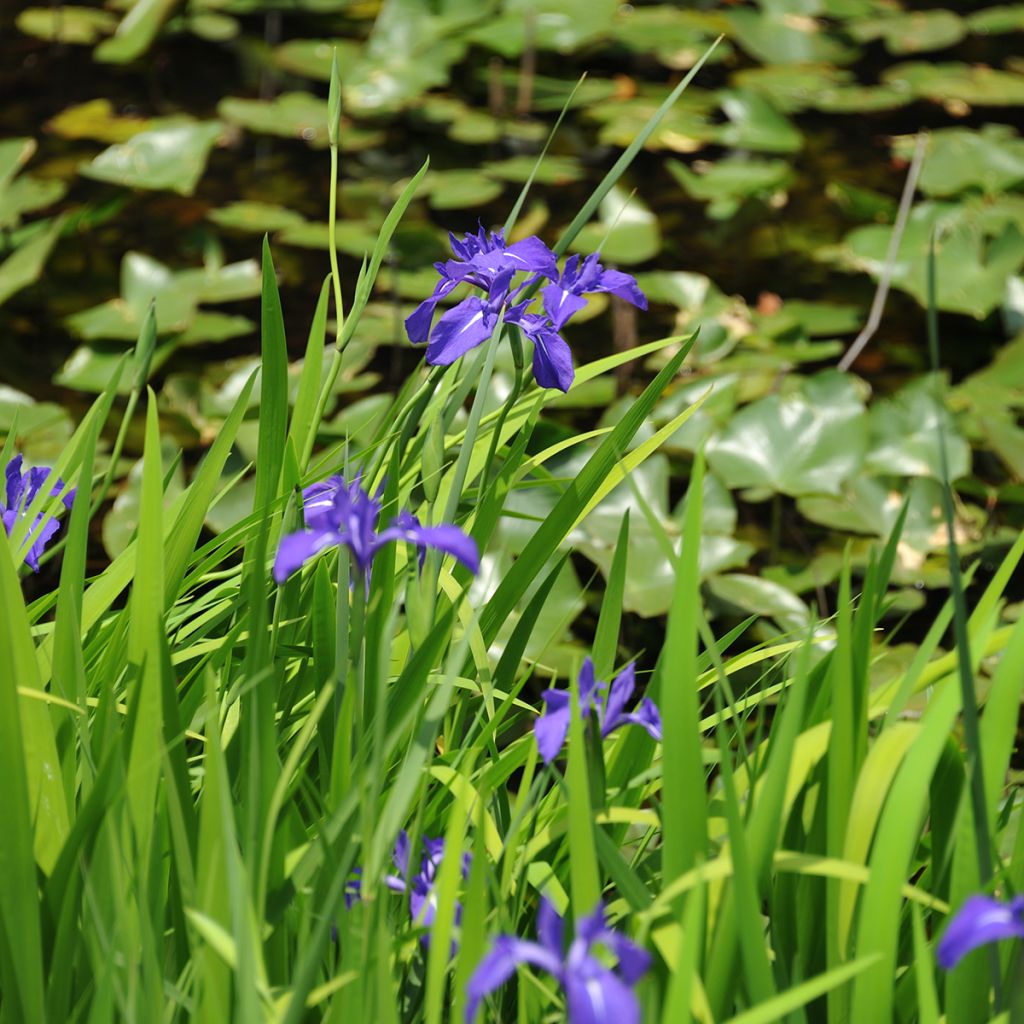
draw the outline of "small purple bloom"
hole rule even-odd
[[[20,453],[8,462],[5,472],[6,479],[5,498],[0,496],[0,513],[5,531],[10,536],[18,519],[26,517],[28,508],[42,487],[51,477],[51,470],[46,467],[34,467],[22,473],[22,457]],[[58,521],[41,513],[35,518],[30,534],[43,522],[42,526],[25,556],[25,561],[35,572],[39,571],[39,559],[49,542],[61,527]],[[76,491],[73,487],[61,499],[66,509],[71,509]],[[51,498],[60,495],[65,485],[59,477],[50,489]]]
[[[633,277],[620,271],[604,269],[598,260],[598,254],[594,253],[582,260],[576,254],[567,261],[562,274],[557,284],[565,293],[578,296],[587,293],[607,292],[615,295],[643,310],[647,310],[647,300]]]
[[[564,940],[564,922],[547,899],[542,897],[537,917],[537,941],[524,940],[514,936],[499,936],[472,976],[467,987],[466,1023],[472,1024],[481,1000],[505,983],[521,964],[530,964],[553,975],[565,993],[570,1024],[640,1024],[640,1007],[632,988],[649,967],[650,957],[647,952],[605,924],[603,907],[599,904],[594,912],[581,920],[567,952],[563,952]],[[595,945],[605,946],[618,959],[617,970],[609,969],[592,951]]]
[[[592,659],[586,657],[578,678],[580,715],[586,719],[593,709],[598,717],[602,737],[627,724],[640,725],[656,742],[662,739],[661,720],[658,708],[650,698],[644,697],[635,711],[626,714],[625,707],[635,689],[635,669],[632,662],[615,678],[610,687],[596,679]],[[542,694],[546,707],[535,723],[534,728],[538,749],[545,763],[550,763],[558,754],[565,742],[570,722],[570,694],[568,690],[549,689]]]
[[[947,926],[937,948],[937,960],[942,969],[951,970],[969,952],[984,944],[1010,938],[1024,938],[1024,895],[1017,896],[1005,903],[989,897],[977,895],[969,897]]]
[[[421,561],[427,547],[453,556],[475,573],[479,567],[479,555],[475,542],[460,529],[452,525],[422,526],[413,514],[403,510],[385,529],[377,532],[381,509],[380,490],[374,497],[362,488],[358,476],[349,484],[339,475],[307,487],[303,492],[306,529],[283,537],[279,546],[273,569],[274,581],[281,584],[307,561],[323,549],[344,544],[349,548],[358,571],[366,575],[377,551],[391,541],[403,541],[417,545]]]
[[[540,387],[568,390],[574,377],[571,352],[560,332],[571,317],[584,306],[583,293],[610,292],[646,310],[648,302],[632,277],[622,272],[603,269],[595,253],[581,262],[579,255],[569,259],[559,275],[555,254],[535,235],[507,246],[501,232],[488,233],[483,229],[460,240],[449,235],[454,259],[434,264],[440,276],[433,292],[406,320],[406,329],[412,343],[427,343],[426,363],[446,366],[490,338],[501,320],[518,326],[534,345],[533,372]],[[487,297],[470,296],[443,314],[435,326],[432,321],[439,302],[462,282],[482,290]],[[515,296],[546,279],[552,282],[543,292],[543,313],[528,313],[529,299],[514,305]]]
[[[435,918],[437,906],[437,898],[434,890],[437,876],[444,856],[444,839],[423,838],[424,855],[420,863],[419,871],[410,878],[410,839],[404,828],[399,834],[393,850],[392,859],[401,877],[392,875],[385,877],[384,884],[393,891],[407,893],[409,897],[410,915],[415,923],[430,929]],[[462,871],[463,879],[468,876],[471,860],[470,854],[463,854]],[[460,923],[462,909],[460,904],[455,905],[455,922]],[[429,932],[423,936],[423,944],[429,944]]]

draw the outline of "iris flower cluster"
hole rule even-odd
[[[326,548],[342,545],[348,546],[358,572],[366,577],[376,553],[386,544],[395,541],[405,541],[417,546],[421,562],[428,547],[453,556],[475,573],[479,567],[479,555],[475,542],[455,525],[422,526],[415,515],[403,509],[382,531],[378,529],[381,510],[382,488],[372,497],[362,486],[358,475],[349,483],[341,476],[334,476],[303,489],[305,529],[285,536],[280,542],[273,569],[274,580],[280,585],[307,561]]]
[[[0,515],[6,535],[11,535],[18,520],[26,518],[29,507],[41,489],[51,479],[52,471],[46,467],[35,467],[22,472],[23,457],[19,454],[9,461],[5,470],[6,481],[5,494],[0,499]],[[39,571],[39,558],[61,526],[57,520],[42,513],[35,518],[30,533],[35,531],[43,523],[25,556],[25,561],[35,572]],[[51,497],[57,497],[64,489],[65,483],[57,477],[50,490]],[[75,488],[71,488],[61,499],[66,509],[70,509],[74,500]]]
[[[440,276],[433,292],[406,320],[406,330],[412,343],[427,343],[426,360],[430,365],[448,365],[492,336],[499,321],[516,325],[533,344],[533,374],[539,386],[567,391],[575,377],[571,352],[560,332],[572,316],[587,304],[582,295],[600,292],[612,293],[644,310],[648,303],[633,277],[617,270],[603,268],[595,253],[581,260],[578,255],[569,258],[559,274],[556,254],[534,235],[508,246],[501,231],[488,233],[482,228],[475,234],[469,233],[461,240],[449,234],[454,259],[434,264]],[[438,302],[464,282],[484,293],[468,296],[432,323]],[[551,282],[541,290],[542,312],[528,312],[533,296],[516,301],[519,296],[545,280]]]
[[[550,902],[542,898],[537,917],[537,941],[524,940],[514,936],[499,936],[470,979],[467,989],[466,1024],[473,1024],[481,1000],[511,978],[519,965],[532,965],[552,975],[565,993],[570,1024],[640,1024],[640,1007],[632,988],[650,966],[650,954],[606,925],[602,905],[578,922],[575,936],[566,951],[564,945],[564,922]],[[598,946],[604,946],[618,961],[616,969],[609,968],[593,951]]]
[[[633,723],[645,729],[656,742],[662,739],[660,711],[650,698],[644,697],[633,712],[626,712],[625,708],[635,688],[635,668],[631,662],[609,685],[596,679],[593,661],[588,657],[584,662],[578,677],[579,704],[581,717],[588,718],[592,711],[596,714],[602,739],[618,728]],[[550,763],[558,754],[565,742],[570,722],[570,694],[568,690],[550,689],[542,694],[546,709],[536,720],[534,729],[538,750],[545,763]]]

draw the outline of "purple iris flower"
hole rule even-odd
[[[627,274],[613,269],[604,269],[598,260],[598,254],[594,253],[581,260],[580,255],[575,255],[567,260],[561,276],[556,284],[567,294],[577,296],[587,293],[607,292],[615,295],[645,311],[648,305],[646,297],[639,288],[634,278]]]
[[[969,952],[981,945],[1008,938],[1024,938],[1024,895],[1019,895],[1006,902],[976,894],[968,899],[949,923],[937,947],[937,960],[942,969],[951,970]]]
[[[404,541],[417,545],[421,559],[429,547],[453,556],[475,573],[479,567],[479,555],[475,542],[455,525],[422,526],[413,514],[403,510],[385,529],[378,531],[382,490],[373,496],[363,489],[358,476],[349,484],[342,476],[334,476],[305,488],[303,492],[306,529],[283,537],[279,546],[273,569],[274,580],[280,585],[309,559],[326,548],[344,544],[349,548],[358,571],[365,575],[377,551],[391,541]]]
[[[34,467],[23,473],[21,468],[23,459],[20,454],[10,460],[6,467],[6,498],[0,497],[0,513],[5,531],[10,536],[18,519],[26,517],[28,508],[42,487],[51,477],[51,470],[46,467]],[[30,533],[38,527],[41,521],[45,521],[25,556],[25,561],[35,572],[39,571],[39,559],[49,542],[59,530],[60,524],[56,519],[41,514],[36,517]],[[51,498],[60,495],[66,484],[57,477],[50,491]],[[62,499],[65,508],[71,509],[76,490],[72,487]]]
[[[595,678],[594,664],[588,656],[582,666],[578,679],[580,715],[585,719],[594,709],[598,717],[602,738],[626,724],[635,724],[643,727],[656,742],[663,739],[659,709],[650,698],[644,697],[634,712],[626,713],[625,707],[635,689],[635,669],[632,662],[615,678],[610,687]],[[546,707],[535,723],[534,728],[538,749],[545,763],[550,763],[558,754],[565,742],[570,722],[570,694],[568,690],[549,689],[542,694]],[[601,693],[607,686],[607,693]]]
[[[571,257],[559,275],[554,252],[533,236],[507,246],[500,231],[488,234],[482,228],[475,234],[468,234],[461,240],[449,235],[455,259],[434,265],[441,276],[433,292],[406,320],[407,333],[414,343],[427,343],[426,361],[432,365],[448,365],[492,336],[500,320],[516,325],[534,344],[533,371],[539,386],[567,391],[574,377],[571,352],[560,332],[570,318],[584,306],[583,293],[609,291],[646,310],[647,302],[632,276],[603,268],[594,254],[581,261],[579,256]],[[467,283],[483,291],[487,297],[470,296],[445,312],[434,326],[433,319],[438,303],[460,283]],[[552,283],[543,291],[543,313],[528,313],[530,298],[514,305],[515,296],[546,279]],[[515,283],[518,274],[526,276]]]
[[[384,884],[391,890],[409,894],[410,915],[414,922],[429,929],[436,917],[437,901],[435,890],[436,878],[444,856],[445,840],[423,837],[423,846],[425,853],[420,863],[419,871],[410,877],[410,863],[411,849],[409,836],[403,828],[398,835],[392,854],[392,860],[401,877],[391,875],[384,877]],[[470,854],[464,854],[462,860],[462,873],[464,879],[468,876],[471,860]],[[460,924],[462,908],[460,904],[455,905],[455,922]],[[423,936],[423,944],[429,944],[429,932]]]
[[[530,964],[552,974],[565,992],[570,1024],[640,1024],[640,1007],[632,988],[649,967],[650,957],[647,952],[605,925],[602,905],[579,922],[576,935],[564,953],[564,921],[543,896],[537,918],[538,941],[523,940],[515,936],[499,936],[472,976],[467,987],[466,1023],[472,1024],[481,1000],[505,983],[521,964]],[[618,960],[617,970],[609,969],[592,951],[595,945],[605,946]]]

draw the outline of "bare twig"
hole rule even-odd
[[[874,296],[867,323],[838,364],[838,368],[843,371],[848,370],[879,327],[894,271],[897,256],[923,164],[928,136],[926,132],[919,132],[901,198],[886,257],[886,261]]]

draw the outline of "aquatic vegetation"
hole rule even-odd
[[[77,45],[162,100],[79,103],[0,148],[0,290],[17,388],[0,384],[0,437],[8,485],[0,499],[0,1018],[35,1024],[62,1019],[470,1022],[569,1020],[575,1024],[751,1020],[1004,1020],[1019,981],[1004,955],[963,957],[1023,931],[1020,898],[990,899],[1024,873],[1016,730],[1024,687],[1021,340],[983,352],[1019,329],[1021,147],[1014,131],[965,119],[968,105],[1015,102],[1021,69],[981,64],[988,36],[1015,31],[1020,13],[1003,6],[965,16],[865,3],[691,10],[590,0],[483,3],[324,0],[288,9],[288,40],[275,42],[277,0],[247,0],[244,22],[233,5],[21,12],[18,31],[61,44],[31,52],[49,72]],[[893,333],[846,370],[832,367],[864,323],[875,277],[913,296]],[[202,65],[200,117],[189,116],[187,56],[246,49],[261,13],[265,37],[225,99],[217,60]],[[64,326],[78,337],[47,403],[30,396],[34,338]],[[959,124],[924,143],[891,137],[893,110],[929,101]],[[621,61],[625,73],[571,84],[573,56]],[[129,206],[148,250],[105,257]],[[970,40],[972,61],[862,65],[956,46]],[[267,60],[309,88],[268,97]],[[301,37],[333,11],[340,40]],[[258,318],[218,310],[260,296]],[[308,152],[327,147],[330,175],[315,174]],[[956,325],[947,375],[938,334]],[[170,33],[187,62],[162,62]],[[253,157],[229,188],[217,176]],[[904,202],[897,177],[913,153]]]

